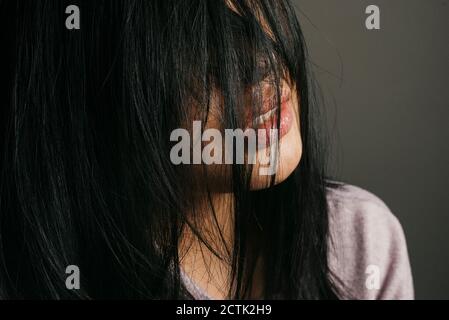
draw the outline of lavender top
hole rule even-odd
[[[414,299],[413,283],[405,238],[401,225],[382,200],[367,191],[351,185],[342,185],[338,188],[328,189],[327,197],[329,206],[330,234],[329,265],[333,273],[343,285],[349,299]],[[181,273],[185,286],[195,299],[210,299],[205,292],[183,273]]]

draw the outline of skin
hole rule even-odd
[[[292,92],[290,100],[287,102],[287,106],[294,115],[294,120],[290,129],[287,134],[282,137],[279,141],[279,161],[275,176],[275,185],[285,180],[295,169],[298,165],[300,161],[302,153],[302,141],[300,132],[299,111],[299,104],[296,92],[296,88],[293,85],[293,89],[286,81],[282,81],[282,86],[288,87],[288,91]],[[269,187],[271,177],[260,175],[259,169],[261,163],[257,163],[253,168],[251,180],[251,189],[254,190],[263,189]],[[264,92],[264,96],[272,96],[275,94],[269,90],[271,89],[264,89],[269,92]],[[281,110],[281,119],[283,113]]]

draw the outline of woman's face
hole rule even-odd
[[[275,172],[275,185],[286,179],[294,170],[298,165],[300,161],[302,153],[302,143],[300,131],[299,112],[299,103],[297,98],[296,87],[290,85],[287,81],[283,80],[280,85],[279,94],[280,103],[276,103],[277,99],[277,91],[273,84],[267,83],[262,83],[260,90],[262,97],[262,106],[255,108],[261,110],[252,116],[254,128],[265,130],[268,137],[272,128],[277,129],[278,141],[274,140],[274,146],[272,141],[267,141],[267,148],[257,151],[256,163],[253,167],[251,178],[251,189],[255,190],[269,187],[272,176],[266,173]],[[274,170],[265,173],[260,169],[267,166],[260,163],[259,156],[260,152],[266,152],[269,157],[273,151],[278,157],[277,161],[270,161],[270,165]],[[249,105],[244,107],[251,110]],[[271,160],[276,160],[273,158],[267,158]],[[278,148],[274,147],[278,144]],[[280,113],[277,109],[280,108]],[[280,119],[277,118],[279,114]]]
[[[251,191],[267,188],[272,184],[273,173],[275,176],[274,185],[284,181],[295,169],[299,164],[302,154],[302,142],[300,126],[300,103],[298,99],[297,88],[286,74],[278,81],[274,81],[269,77],[243,91],[243,121],[242,130],[254,130],[256,137],[256,151],[252,165],[250,184]],[[199,185],[206,185],[207,189],[213,191],[231,191],[231,166],[226,164],[212,164],[205,167],[206,175]],[[226,129],[222,124],[223,114],[225,113],[223,99],[218,90],[214,90],[210,98],[209,111],[204,129],[216,129],[223,133]],[[273,35],[265,19],[260,15],[260,21],[262,28],[267,35],[274,40]],[[223,156],[230,152],[226,148],[226,143],[223,138],[221,142]],[[248,152],[248,145],[245,145],[245,164],[249,163]],[[229,0],[228,7],[238,14],[233,3]],[[277,136],[270,139],[271,129],[275,129]],[[262,140],[266,142],[265,148],[260,148],[258,144]],[[212,140],[211,144],[216,143]]]
[[[274,172],[275,178],[274,183],[277,184],[283,181],[293,172],[300,162],[302,151],[302,141],[300,131],[299,103],[295,85],[289,84],[286,80],[281,80],[279,91],[275,87],[272,81],[264,81],[247,91],[244,100],[244,121],[245,125],[241,128],[244,133],[248,129],[253,130],[256,137],[256,151],[252,168],[250,183],[251,190],[258,190],[270,187]],[[231,166],[226,164],[205,165],[206,171],[207,188],[212,191],[230,191]],[[223,157],[230,152],[225,141],[225,129],[220,121],[224,112],[223,101],[219,94],[215,93],[212,97],[207,121],[203,129],[216,129],[222,133],[223,139],[220,143]],[[249,155],[248,138],[245,144],[245,165],[249,162],[248,153]],[[270,129],[277,129],[278,139],[270,139]],[[207,143],[203,142],[203,148],[208,144],[213,144],[217,142],[211,139]],[[265,145],[259,146],[259,141],[265,140]],[[277,161],[273,157],[277,154]],[[276,119],[280,114],[280,120]],[[236,148],[240,146],[236,143]]]

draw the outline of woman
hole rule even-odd
[[[0,298],[59,298],[242,299],[374,299],[413,298],[413,289],[405,241],[401,226],[383,203],[372,194],[355,187],[326,180],[319,114],[310,96],[305,49],[298,21],[289,1],[206,1],[202,0],[182,1],[79,1],[81,29],[65,29],[65,1],[1,1],[1,38],[6,58],[2,60],[1,118],[0,249]],[[75,265],[80,271],[80,288],[72,291],[66,285],[66,267]],[[200,124],[200,133],[184,149],[181,137],[195,135],[195,125]],[[220,139],[227,132],[235,133],[230,147]],[[273,171],[262,171],[268,164]]]

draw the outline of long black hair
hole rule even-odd
[[[249,191],[247,171],[241,166],[232,166],[234,230],[233,246],[229,253],[232,270],[231,296],[238,299],[248,297],[256,253],[263,261],[263,294],[265,298],[314,299],[335,299],[337,294],[328,265],[328,216],[323,148],[319,141],[320,125],[315,116],[317,111],[310,101],[305,48],[299,24],[291,4],[282,0],[209,1],[205,0],[88,0],[68,1],[54,0],[28,1],[2,0],[0,4],[0,40],[4,57],[0,61],[2,83],[0,101],[0,298],[140,298],[165,299],[190,297],[180,278],[178,246],[183,229],[190,228],[203,242],[202,231],[187,213],[189,177],[170,161],[170,132],[189,117],[191,104],[199,105],[203,115],[207,118],[210,94],[215,87],[223,98],[223,123],[229,128],[238,127],[240,98],[243,92],[269,74],[278,82],[286,74],[296,85],[300,103],[300,127],[303,144],[303,154],[299,167],[281,184],[259,191]],[[81,271],[81,289],[69,291],[65,285],[67,265],[78,265]],[[78,4],[81,14],[81,29],[67,31],[65,7]]]

